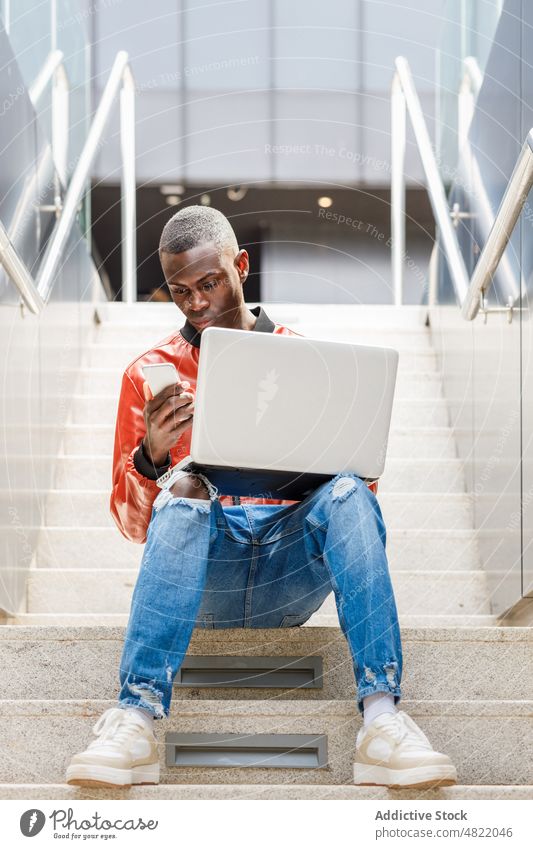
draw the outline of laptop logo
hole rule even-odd
[[[275,369],[271,369],[262,380],[259,381],[259,388],[257,393],[256,410],[256,426],[259,424],[267,409],[270,403],[274,398],[278,391],[278,385],[277,381],[279,376]]]

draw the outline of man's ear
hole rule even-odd
[[[245,249],[240,249],[236,256],[235,255],[234,264],[238,271],[241,283],[245,281],[249,271],[249,255]]]

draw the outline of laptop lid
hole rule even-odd
[[[264,469],[332,475],[347,470],[367,479],[382,476],[385,460],[399,353],[392,349],[301,337],[210,327],[203,331],[199,362],[194,420],[191,438],[190,458],[199,465],[246,469]]]

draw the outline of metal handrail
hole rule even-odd
[[[0,262],[4,268],[7,274],[15,283],[18,289],[23,302],[32,313],[38,314],[44,308],[45,304],[40,294],[37,289],[35,282],[30,272],[13,245],[2,223],[0,221]]]
[[[28,91],[32,104],[36,107],[49,83],[52,82],[52,125],[51,144],[54,163],[61,181],[66,186],[68,179],[68,149],[69,127],[69,106],[70,90],[68,77],[64,62],[64,53],[59,50],[52,50],[44,64]]]
[[[501,202],[493,224],[472,275],[469,289],[462,307],[462,316],[469,321],[475,318],[481,305],[481,300],[489,286],[509,241],[533,183],[533,129],[528,133]]]
[[[122,164],[122,260],[124,301],[128,303],[136,301],[136,213],[135,190],[135,122],[134,103],[135,87],[127,52],[121,51],[117,55],[89,131],[88,136],[71,179],[64,200],[63,207],[47,246],[36,280],[32,277],[0,222],[0,260],[7,273],[16,285],[23,301],[31,312],[39,314],[48,300],[59,264],[74,222],[90,171],[99,149],[104,130],[109,119],[115,97],[120,89],[120,125]]]
[[[478,161],[472,153],[468,135],[469,128],[474,114],[475,106],[482,85],[483,75],[475,57],[469,56],[463,60],[463,74],[459,90],[458,103],[458,161],[475,198],[475,210],[462,211],[458,202],[454,203],[450,215],[456,228],[462,219],[475,218],[477,223],[477,239],[485,244],[495,219],[491,200],[479,169]],[[520,289],[516,282],[514,272],[508,256],[504,251],[498,266],[497,272],[509,294],[508,305],[504,310],[512,321],[512,314],[509,310],[519,298]],[[498,311],[494,307],[486,309],[484,301],[482,310],[486,317],[488,312]]]
[[[483,75],[476,58],[472,56],[467,56],[463,61],[463,74],[459,88],[458,99],[458,128],[459,150],[466,139],[468,131],[475,108],[475,103],[483,81]]]
[[[400,224],[394,210],[400,197],[403,209],[405,207],[405,186],[404,163],[406,115],[406,110],[411,120],[428,186],[428,192],[434,216],[438,225],[459,300],[463,303],[469,284],[469,277],[450,216],[446,194],[441,179],[420,103],[412,78],[407,59],[400,57],[395,61],[396,69],[392,86],[392,127],[391,131],[392,151],[391,169],[392,245],[392,271],[397,304],[402,303],[403,279],[403,268],[405,253],[405,223]],[[402,149],[402,156],[395,155],[394,151],[397,146]]]
[[[37,104],[44,93],[48,84],[58,69],[62,68],[64,71],[64,53],[58,49],[50,52],[40,71],[28,89],[28,93],[34,105]]]
[[[533,129],[528,133],[483,249],[470,280],[460,249],[426,124],[407,60],[399,56],[395,62],[396,71],[393,79],[391,100],[392,144],[391,173],[391,208],[392,272],[396,304],[401,304],[403,285],[403,262],[405,255],[405,177],[404,172],[406,111],[409,114],[426,178],[429,197],[463,318],[473,321],[483,304],[483,299],[504,252],[533,183]],[[512,303],[505,310],[512,312]]]

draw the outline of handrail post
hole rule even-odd
[[[391,257],[394,304],[399,307],[403,302],[404,262],[405,254],[405,169],[406,123],[406,105],[397,72],[395,73],[392,84],[391,99],[391,246]]]
[[[474,320],[480,308],[480,299],[484,294],[492,281],[533,184],[533,128],[526,138],[502,199],[493,224],[473,272],[467,294],[462,305],[462,316],[467,320]]]
[[[121,86],[128,66],[128,54],[121,50],[117,55],[93,120],[84,146],[73,174],[64,200],[62,213],[47,246],[37,278],[37,286],[42,299],[46,302],[62,255],[68,240],[73,220],[77,214],[79,203],[85,189],[90,170],[96,156],[103,132],[109,118],[115,97]],[[135,194],[131,190],[131,182],[135,175],[128,171],[129,177],[130,197]],[[130,251],[133,239],[127,238]],[[134,160],[130,160],[130,170],[134,165]],[[133,82],[130,91],[134,91]]]
[[[120,135],[122,160],[121,191],[121,230],[122,238],[121,247],[122,269],[122,300],[126,303],[135,303],[137,298],[136,257],[136,193],[135,170],[135,90],[134,81],[130,69],[126,67],[123,78],[123,82],[120,94]]]
[[[52,151],[55,165],[60,179],[65,187],[68,182],[68,153],[69,131],[69,84],[67,74],[62,63],[54,70],[52,85]]]
[[[34,314],[39,314],[43,307],[44,303],[34,284],[32,276],[30,272],[15,248],[12,243],[7,232],[0,221],[0,263],[9,277],[16,281],[19,294],[27,308]]]
[[[24,302],[31,311],[38,314],[46,305],[57,270],[61,262],[95,158],[117,94],[120,93],[121,115],[122,193],[122,252],[125,300],[129,302],[136,300],[136,260],[135,143],[134,83],[126,51],[120,51],[117,55],[89,130],[88,135],[69,183],[59,216],[45,250],[37,276],[35,281],[10,240],[9,235],[0,222],[0,263],[17,287]],[[30,88],[30,94],[35,104],[62,59],[61,51],[54,51]],[[57,110],[58,123],[54,125],[54,132],[60,133],[60,128],[68,118],[68,111],[63,108]],[[63,161],[66,177],[66,147],[59,145],[59,160]],[[58,79],[58,96],[62,98],[66,91],[63,86],[64,80]],[[54,178],[58,182],[58,168],[56,163]]]
[[[443,186],[419,99],[412,78],[407,60],[403,57],[399,57],[395,60],[396,74],[405,99],[428,186],[428,193],[434,216],[437,223],[459,303],[462,304],[468,290],[469,278],[464,261],[451,220],[446,194]]]
[[[28,91],[32,104],[36,107],[50,81],[52,81],[51,116],[51,140],[52,152],[55,166],[62,184],[66,187],[68,180],[68,172],[69,106],[69,82],[64,63],[64,53],[58,49],[51,51],[34,81],[29,87]]]
[[[458,109],[458,153],[460,154],[462,148],[466,141],[469,129],[474,112],[476,100],[482,85],[482,75],[479,66],[475,57],[471,56],[466,56],[463,62],[463,75],[460,84],[457,103]]]

